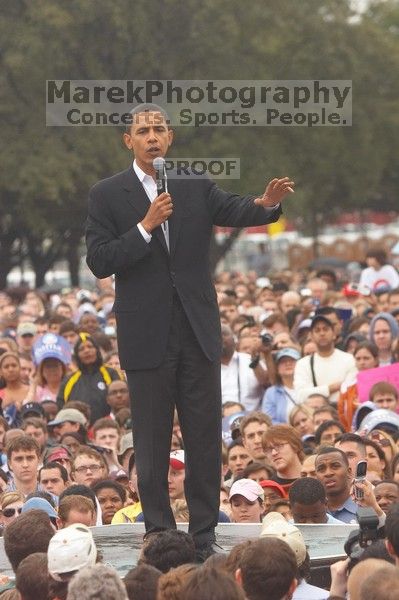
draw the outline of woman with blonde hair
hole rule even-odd
[[[386,463],[389,465],[396,454],[398,450],[394,441],[392,437],[386,432],[382,430],[378,429],[373,429],[366,437],[375,441],[379,445],[383,452],[385,456]]]
[[[15,491],[3,493],[0,497],[0,522],[3,529],[5,528],[17,518],[21,513],[24,502],[24,497],[22,493]]]
[[[306,435],[313,435],[315,430],[312,418],[313,416],[313,411],[310,407],[305,404],[300,404],[293,408],[289,417],[289,424],[295,428],[298,432],[302,438]]]

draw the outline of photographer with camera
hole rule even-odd
[[[399,504],[393,505],[387,517],[378,504],[372,485],[365,477],[365,469],[362,474],[362,464],[366,461],[360,461],[351,488],[352,499],[359,507],[357,511],[357,518],[359,525],[359,531],[352,531],[344,547],[349,559],[335,563],[331,567],[332,583],[330,593],[330,600],[340,600],[345,598],[346,591],[349,591],[351,600],[368,600],[387,599],[387,594],[370,596],[370,589],[365,588],[364,581],[366,574],[370,576],[370,583],[377,572],[388,567],[387,560],[373,559],[361,560],[366,548],[367,553],[371,555],[370,550],[375,543],[386,535],[386,547],[389,553],[394,559],[397,567],[399,564]]]
[[[267,370],[264,363],[260,360],[261,339],[254,348],[252,355],[247,353],[236,351],[236,339],[231,328],[227,325],[222,325],[221,385],[222,391],[222,404],[230,401],[239,402],[244,406],[246,410],[251,412],[259,409],[260,403],[266,386],[269,382]]]

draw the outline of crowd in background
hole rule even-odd
[[[347,579],[346,567],[335,567],[331,592],[309,585],[309,556],[296,523],[356,523],[358,506],[371,507],[388,533],[388,551],[368,557],[368,576],[383,568],[386,580],[398,582],[398,572],[391,564],[399,553],[399,275],[380,249],[370,250],[358,285],[339,279],[332,268],[307,273],[284,271],[265,277],[252,273],[220,273],[215,279],[222,329],[221,373],[223,432],[219,522],[262,523],[261,538],[238,545],[229,555],[213,557],[202,566],[194,565],[192,539],[181,531],[149,536],[144,545],[139,565],[121,583],[110,568],[101,564],[89,527],[143,521],[134,457],[129,392],[118,358],[113,280],[99,280],[95,290],[67,289],[49,293],[17,287],[0,292],[0,488],[0,519],[6,552],[16,575],[16,582],[4,580],[0,592],[2,600],[10,598],[86,598],[81,592],[103,582],[98,598],[224,598],[264,598],[307,598],[342,597],[355,578],[350,598],[369,599],[381,597],[362,594],[356,575],[363,568],[360,562]],[[172,437],[168,481],[170,499],[176,522],[187,522],[189,517],[184,490],[185,464],[184,446],[176,413]],[[359,477],[358,464],[367,460],[367,477]]]

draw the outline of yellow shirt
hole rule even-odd
[[[116,512],[112,520],[111,524],[116,524],[131,523],[135,522],[136,518],[142,511],[141,502],[136,503],[125,507]]]

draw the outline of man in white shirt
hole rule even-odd
[[[294,386],[299,401],[303,402],[312,394],[321,394],[329,398],[331,403],[336,404],[340,387],[344,380],[355,377],[356,367],[353,355],[335,348],[335,334],[333,325],[328,318],[323,315],[317,315],[313,318],[310,328],[312,339],[316,346],[316,352],[297,361],[294,373]]]
[[[250,412],[258,410],[265,390],[262,381],[267,373],[264,367],[258,362],[255,366],[250,354],[236,351],[236,343],[233,332],[229,326],[223,324],[222,331],[221,383],[222,393],[222,404],[229,401],[239,402]]]

